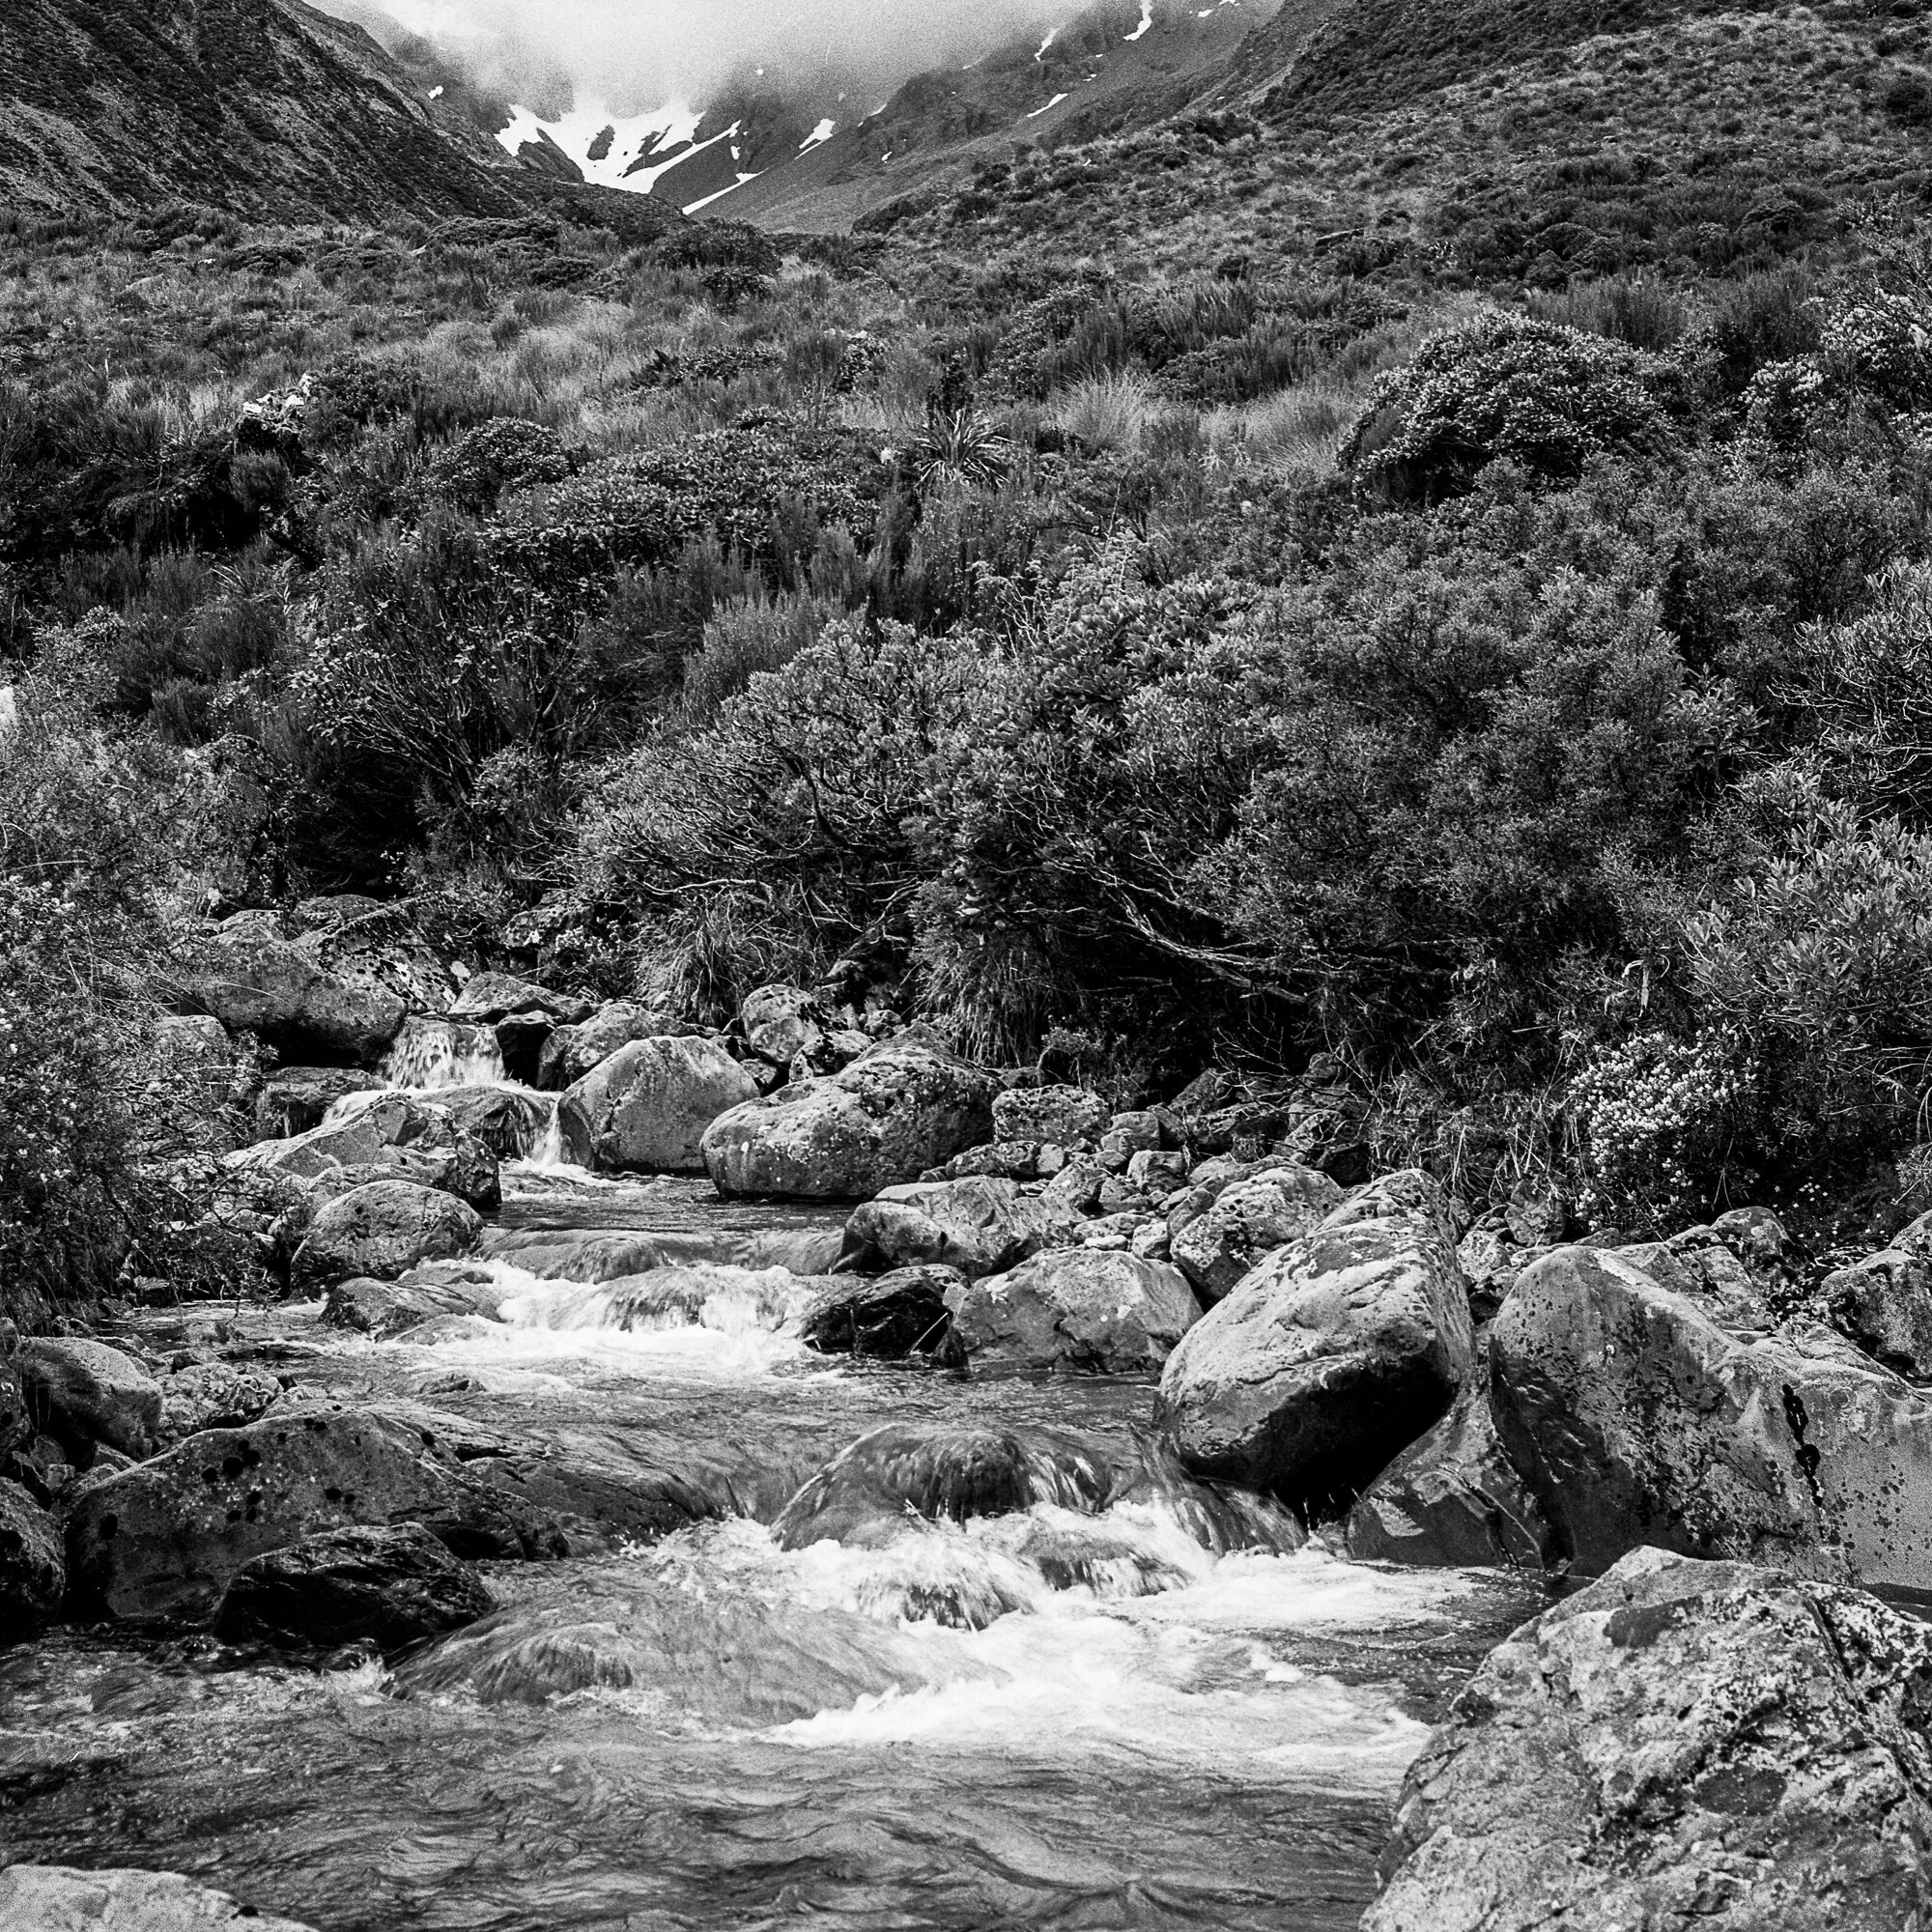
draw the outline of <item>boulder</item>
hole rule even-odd
[[[357,1068],[287,1066],[267,1075],[255,1103],[257,1127],[264,1137],[288,1138],[299,1135],[321,1124],[335,1102],[352,1093],[380,1090],[384,1082],[374,1074]]]
[[[1380,1560],[1421,1567],[1490,1567],[1541,1568],[1551,1551],[1551,1536],[1537,1505],[1502,1451],[1484,1386],[1474,1378],[1461,1390],[1448,1413],[1380,1473],[1350,1513],[1345,1531],[1348,1552],[1357,1560]]]
[[[945,1162],[923,1172],[919,1179],[923,1181],[951,1180],[980,1176],[1022,1181],[1044,1178],[1047,1171],[1041,1166],[1042,1146],[1025,1142],[993,1142],[964,1151]],[[1064,1159],[1051,1171],[1058,1172]]]
[[[359,1274],[391,1280],[420,1261],[451,1258],[468,1252],[482,1231],[481,1215],[453,1195],[403,1179],[369,1181],[326,1204],[313,1219],[291,1264],[293,1279],[311,1291]]]
[[[307,1926],[239,1904],[231,1896],[172,1873],[131,1869],[96,1870],[18,1864],[0,1871],[0,1925],[12,1932],[311,1932]]]
[[[1776,1324],[1755,1279],[1729,1246],[1708,1227],[1685,1231],[1662,1241],[1623,1244],[1607,1250],[1672,1291],[1694,1299],[1714,1319],[1725,1324],[1768,1330]],[[1517,1273],[1549,1250],[1521,1255]]]
[[[1037,1198],[1023,1193],[1015,1181],[985,1177],[890,1187],[853,1211],[846,1225],[848,1254],[858,1257],[858,1265],[897,1268],[932,1263],[953,1268],[970,1277],[1001,1272],[1048,1244],[1058,1223]]]
[[[1693,1298],[1671,1292],[1614,1254],[1576,1247],[1555,1250],[1522,1271],[1490,1332],[1491,1400],[1502,1444],[1549,1522],[1557,1550],[1581,1576],[1603,1572],[1632,1548],[1650,1544],[1698,1556],[1771,1561],[1805,1575],[1932,1589],[1932,1395],[1913,1387],[1816,1325],[1767,1334],[1723,1325]]]
[[[362,1276],[340,1282],[328,1291],[321,1320],[325,1324],[365,1334],[376,1340],[391,1339],[440,1316],[475,1314],[482,1303],[475,1289],[420,1278],[424,1270],[409,1281],[380,1281]]]
[[[241,1568],[228,1583],[215,1623],[220,1635],[288,1645],[330,1647],[366,1640],[389,1652],[467,1625],[496,1609],[496,1602],[475,1570],[419,1523],[384,1526],[353,1526],[303,1539],[259,1556]]]
[[[1174,1266],[1125,1253],[1083,1248],[1039,1253],[1009,1271],[966,1284],[946,1295],[951,1321],[946,1353],[979,1370],[1123,1373],[1157,1369],[1200,1317],[1200,1307],[1182,1275]]]
[[[1312,1229],[1339,1205],[1343,1192],[1329,1177],[1308,1168],[1282,1165],[1269,1167],[1221,1187],[1206,1209],[1185,1218],[1177,1232],[1170,1222],[1170,1254],[1206,1304],[1221,1301],[1263,1257]]]
[[[19,1484],[0,1478],[0,1643],[56,1615],[65,1593],[66,1576],[62,1538],[58,1524]]]
[[[1518,1246],[1546,1246],[1563,1241],[1571,1230],[1574,1214],[1572,1203],[1558,1184],[1548,1176],[1525,1178],[1513,1187],[1505,1211],[1507,1231]]]
[[[821,997],[794,985],[778,983],[757,988],[744,999],[739,1015],[740,1025],[751,1050],[779,1066],[787,1066],[803,1053],[810,1059],[823,1046],[829,1012]]]
[[[515,1014],[528,1012],[545,1014],[554,1024],[579,1024],[592,1011],[591,1004],[578,996],[565,995],[510,974],[495,971],[474,973],[447,1009],[450,1019],[495,1025]]]
[[[1198,1475],[1233,1480],[1279,1498],[1308,1518],[1348,1508],[1395,1456],[1438,1420],[1469,1376],[1474,1360],[1472,1328],[1445,1198],[1430,1178],[1410,1170],[1385,1178],[1335,1208],[1318,1227],[1267,1257],[1194,1326],[1165,1365],[1157,1412],[1183,1463]]]
[[[1798,1248],[1780,1219],[1771,1209],[1755,1207],[1745,1207],[1724,1211],[1711,1225],[1714,1232],[1756,1276],[1775,1276],[1790,1268],[1798,1259]]]
[[[626,1043],[639,1039],[676,1034],[680,1029],[667,1022],[665,1013],[631,1002],[609,1002],[579,1024],[555,1027],[540,1049],[536,1085],[550,1091],[562,1091],[579,1081]]]
[[[495,1208],[501,1201],[497,1158],[483,1141],[459,1126],[447,1109],[401,1093],[385,1093],[340,1120],[330,1121],[286,1141],[258,1143],[233,1157],[233,1166],[251,1172],[283,1174],[298,1179],[318,1179],[337,1170],[393,1169],[399,1178],[454,1195],[481,1211]]]
[[[60,1441],[77,1467],[89,1467],[95,1444],[139,1458],[152,1452],[162,1416],[163,1397],[159,1382],[130,1355],[99,1341],[75,1337],[38,1337],[21,1342],[13,1362],[27,1409],[39,1428]]]
[[[274,1376],[222,1361],[190,1364],[174,1372],[161,1384],[163,1400],[158,1435],[171,1442],[207,1429],[239,1427],[254,1420],[282,1395],[282,1385]]]
[[[212,1013],[230,1033],[252,1031],[292,1059],[311,1050],[373,1065],[401,1029],[407,1010],[403,1001],[385,990],[352,987],[320,970],[304,953],[258,925],[225,928],[199,943],[183,961],[177,977],[176,999],[188,1009]]]
[[[952,1521],[1011,1514],[1044,1502],[1090,1513],[1103,1506],[1117,1485],[1117,1472],[1104,1451],[1071,1435],[1031,1430],[1025,1437],[996,1429],[893,1422],[872,1431],[852,1443],[800,1488],[772,1525],[779,1547],[795,1550],[826,1539],[853,1546],[877,1545],[903,1531],[908,1517]]]
[[[1694,1925],[1715,1932],[1888,1932],[1923,1923],[1932,1899],[1924,1848],[1932,1832],[1932,1774],[1924,1730],[1932,1638],[1925,1626],[1858,1593],[1732,1562],[1701,1563],[1645,1548],[1519,1630],[1489,1656],[1407,1775],[1383,1863],[1385,1888],[1362,1919],[1363,1932],[1608,1932]]]
[[[868,1199],[884,1187],[904,1184],[966,1148],[985,1142],[990,1131],[991,1076],[959,1059],[933,1039],[905,1034],[870,1048],[836,1074],[790,1085],[764,1098],[734,1107],[712,1122],[702,1136],[702,1155],[715,1186],[725,1195],[836,1199]]]
[[[411,1012],[443,1012],[454,998],[455,986],[446,968],[403,908],[358,899],[345,916],[307,927],[295,940],[293,945],[322,972],[355,991],[395,998]]]
[[[704,1172],[701,1137],[721,1116],[757,1097],[751,1075],[717,1042],[708,1038],[660,1036],[624,1044],[563,1094],[556,1109],[563,1150],[571,1160],[593,1171]]]
[[[844,1352],[889,1359],[899,1359],[917,1350],[935,1350],[943,1340],[949,1319],[945,1298],[949,1291],[963,1286],[965,1278],[956,1268],[944,1265],[916,1265],[896,1268],[880,1276],[837,1276],[812,1303],[803,1319],[800,1333],[807,1346],[823,1352]]]
[[[1107,1102],[1097,1094],[1071,1084],[1009,1089],[995,1095],[992,1106],[994,1139],[1001,1141],[1049,1143],[1069,1148],[1082,1144],[1094,1144],[1108,1128],[1113,1115]]]
[[[545,1456],[460,1419],[407,1402],[347,1409],[320,1405],[281,1406],[244,1429],[204,1431],[149,1462],[92,1482],[78,1493],[66,1519],[70,1592],[82,1610],[132,1621],[202,1622],[214,1613],[230,1578],[254,1558],[309,1537],[353,1525],[420,1523],[464,1558],[550,1558],[646,1540],[718,1512],[720,1504],[678,1477],[648,1470],[612,1471],[566,1458]]]
[[[1888,1249],[1826,1276],[1819,1296],[1832,1321],[1876,1360],[1901,1374],[1923,1379],[1932,1378],[1932,1261],[1898,1249]]]
[[[436,1104],[446,1111],[454,1127],[471,1136],[500,1161],[523,1158],[541,1144],[549,1128],[553,1107],[534,1095],[497,1085],[447,1089],[437,1094]]]

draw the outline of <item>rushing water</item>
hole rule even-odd
[[[332,1932],[446,1928],[765,1927],[808,1918],[833,1927],[1352,1926],[1370,1893],[1391,1796],[1443,1701],[1499,1634],[1535,1605],[1527,1586],[1488,1574],[1379,1572],[1309,1547],[1211,1552],[1155,1488],[1096,1517],[1056,1505],[953,1525],[910,1519],[852,1547],[781,1548],[769,1524],[803,1478],[873,1426],[906,1420],[1067,1432],[1126,1454],[1149,1419],[1152,1390],[1139,1380],[991,1381],[812,1356],[792,1337],[798,1284],[837,1251],[838,1213],[715,1204],[694,1183],[611,1184],[557,1167],[506,1168],[507,1202],[488,1239],[502,1319],[443,1323],[435,1342],[374,1344],[319,1327],[316,1307],[155,1317],[158,1336],[221,1341],[332,1396],[407,1395],[611,1465],[722,1471],[748,1513],[597,1560],[486,1567],[504,1614],[388,1669],[358,1654],[298,1663],[196,1637],[159,1643],[73,1630],[0,1653],[0,1859],[175,1868]]]

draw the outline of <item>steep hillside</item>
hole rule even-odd
[[[25,211],[124,213],[174,198],[273,220],[370,220],[395,214],[514,216],[553,191],[523,179],[474,128],[438,126],[408,75],[365,31],[291,0],[9,0],[0,32],[0,203]],[[630,210],[628,224],[654,233],[665,219]]]

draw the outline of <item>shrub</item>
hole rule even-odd
[[[452,442],[437,449],[424,469],[419,487],[424,497],[439,499],[469,515],[490,515],[502,493],[561,481],[581,467],[582,455],[568,450],[554,429],[515,418],[499,418],[465,432]]]
[[[1466,490],[1485,464],[1503,458],[1547,477],[1575,478],[1592,458],[1613,451],[1658,452],[1664,440],[1676,384],[1669,369],[1655,357],[1576,329],[1495,311],[1429,338],[1408,365],[1378,380],[1340,454],[1344,467],[1401,499],[1432,500]]]

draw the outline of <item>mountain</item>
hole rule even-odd
[[[769,227],[803,231],[840,230],[878,206],[1009,156],[1014,144],[1080,140],[1153,124],[1225,80],[1254,37],[1268,30],[1282,0],[1099,0],[1068,14],[1049,31],[992,50],[961,69],[916,73],[883,100],[870,101],[830,74],[781,87],[758,75],[725,89],[696,113],[673,107],[639,116],[610,116],[591,106],[547,113],[519,103],[497,133],[501,147],[526,163],[554,169],[567,161],[587,179],[653,195],[690,213],[699,210]],[[1322,0],[1289,0],[1296,37],[1326,9]]]
[[[554,186],[513,165],[497,145],[460,114],[439,119],[408,72],[364,28],[290,0],[6,0],[0,26],[0,203],[23,211],[124,214],[172,198],[201,203],[251,218],[289,221],[376,220],[396,214],[513,216],[564,196],[580,209],[592,190]],[[677,216],[668,209],[646,212],[619,197],[596,205],[633,232],[653,233]]]

